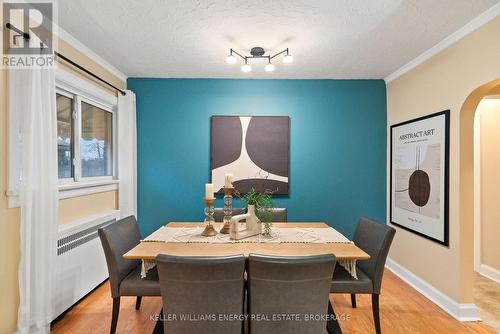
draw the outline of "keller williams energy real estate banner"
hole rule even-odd
[[[417,234],[447,246],[449,241],[448,203],[449,171],[449,110],[441,112],[391,126],[391,174],[390,211],[391,223]]]

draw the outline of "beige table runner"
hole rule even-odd
[[[276,227],[272,229],[272,235],[268,237],[261,235],[254,236],[239,240],[231,240],[228,234],[218,234],[212,237],[208,237],[200,236],[205,226],[189,227],[164,227],[159,229],[142,241],[145,242],[158,242],[201,243],[353,243],[340,233],[331,227],[327,228],[300,228],[296,227],[290,228],[280,228]]]
[[[142,242],[196,243],[353,243],[339,232],[330,227],[326,228],[313,228],[295,227],[285,228],[273,227],[271,236],[267,236],[259,235],[239,240],[231,240],[228,234],[218,234],[212,237],[205,237],[200,235],[205,226],[187,227],[168,227],[164,226],[159,229],[146,238]],[[342,260],[337,263],[343,267],[355,278],[357,278],[356,271],[356,260]],[[141,275],[144,279],[148,270],[152,269],[155,265],[154,260],[143,260]]]

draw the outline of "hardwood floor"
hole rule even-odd
[[[463,333],[495,333],[491,328],[481,322],[471,322],[463,323],[456,320],[404,282],[391,272],[386,269],[384,276],[382,294],[380,298],[380,313],[382,333],[386,334],[411,333],[444,333],[448,334]],[[357,295],[357,308],[352,310],[349,295],[334,295],[335,310],[337,314],[347,313],[351,315],[351,320],[340,322],[343,333],[374,333],[371,311],[371,298],[367,295]]]
[[[387,334],[416,333],[450,333],[491,334],[495,333],[491,328],[481,322],[471,323],[462,323],[454,319],[390,272],[386,270],[384,278],[383,289],[380,299],[380,310],[382,333]],[[109,333],[112,302],[109,290],[109,284],[106,282],[52,324],[52,333],[58,334],[62,333],[67,334],[90,333],[94,334]],[[351,309],[350,295],[330,295],[333,300],[336,313],[341,318],[340,325],[344,334],[365,333],[374,333],[374,329],[369,295],[357,295],[357,309]],[[159,312],[161,308],[161,299],[157,297],[144,297],[140,311],[135,311],[135,298],[123,298],[122,300],[117,333],[152,333],[155,323],[150,319],[150,315]]]
[[[475,273],[474,280],[474,302],[478,307],[480,315],[484,322],[500,333],[500,284],[494,281]]]

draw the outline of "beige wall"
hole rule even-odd
[[[500,77],[500,16],[493,20],[400,77],[387,84],[388,126],[421,116],[447,109],[451,109],[450,130],[450,205],[449,210],[450,244],[448,248],[396,227],[397,233],[389,257],[455,300],[461,303],[472,303],[473,241],[473,220],[470,215],[461,220],[460,202],[468,194],[460,194],[461,165],[460,152],[461,154],[460,125],[460,112],[468,96],[477,88]],[[390,156],[389,143],[390,130],[388,127],[388,165]],[[387,215],[389,218],[389,190],[387,196]],[[389,189],[389,168],[387,177]],[[473,201],[466,201],[473,207]],[[472,144],[472,134],[469,140]]]
[[[6,193],[7,187],[7,111],[6,90],[7,78],[5,70],[0,70],[0,251],[3,256],[0,268],[0,285],[2,289],[2,300],[0,304],[0,334],[13,333],[16,329],[18,302],[19,298],[18,291],[18,279],[17,275],[19,258],[19,233],[20,209],[8,209]],[[64,200],[60,201],[60,219],[63,223],[75,218],[80,218],[84,215],[98,213],[99,211],[117,207],[116,191]],[[60,39],[58,49],[61,53],[117,86],[124,89],[127,84],[96,64]],[[71,71],[76,72],[62,64],[60,66]],[[102,87],[99,83],[94,84]],[[78,75],[87,76],[80,73]]]
[[[480,197],[481,213],[481,263],[500,271],[500,163],[500,98],[498,99],[483,99],[479,105],[477,111],[480,117],[480,175],[481,193]]]
[[[59,201],[59,223],[62,224],[68,223],[101,212],[112,210],[118,208],[118,197],[116,191],[107,191],[109,192],[98,193],[86,196],[63,199]]]

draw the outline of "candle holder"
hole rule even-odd
[[[221,234],[229,234],[230,232],[230,224],[232,213],[232,204],[233,198],[232,194],[234,193],[234,187],[224,187],[223,189],[225,195],[223,199],[224,203],[224,207],[223,210],[224,216],[223,220],[224,224],[220,231]]]
[[[214,199],[205,198],[205,222],[207,222],[207,224],[204,230],[201,234],[201,235],[206,237],[213,236],[217,235],[217,231],[214,229],[213,224],[214,220],[213,216],[215,211],[213,206],[214,200]]]

